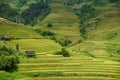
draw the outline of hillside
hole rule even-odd
[[[27,39],[32,38],[42,38],[42,36],[41,36],[32,30],[32,28],[27,27],[23,25],[13,23],[5,19],[1,18],[0,19],[0,36],[9,36],[15,38],[29,38]]]
[[[6,35],[19,39],[14,39],[10,41],[4,41],[0,40],[0,45],[9,45],[11,48],[15,49],[17,44],[19,46],[19,50],[20,54],[16,54],[19,56],[19,64],[17,64],[17,68],[13,69],[13,71],[8,71],[0,70],[0,80],[67,80],[120,80],[120,7],[119,0],[35,0],[30,0],[21,7],[15,7],[19,4],[18,3],[19,0],[15,0],[16,4],[14,6],[13,2],[8,2],[12,8],[16,8],[21,11],[23,11],[28,8],[32,3],[36,3],[36,1],[46,1],[48,2],[44,2],[50,7],[50,12],[44,18],[40,15],[36,15],[38,16],[33,19],[33,21],[37,21],[31,28],[30,25],[31,24],[25,25],[14,23],[2,18],[0,18],[0,36]],[[26,50],[31,50],[35,51],[36,56],[32,57],[27,57],[25,53]],[[62,52],[62,54],[58,51],[62,51],[62,48],[66,50],[70,56],[69,57],[62,56],[67,52]],[[0,54],[0,58],[1,60],[1,56]],[[40,18],[42,17],[43,19]],[[61,45],[64,44],[66,45]],[[1,55],[1,50],[0,53]],[[3,47],[4,50],[4,46]]]
[[[103,40],[115,42],[120,38],[119,35],[120,37],[120,32],[119,34],[120,30],[120,23],[119,25],[120,19],[119,20],[120,16],[119,13],[119,8],[114,6],[117,6],[114,4],[108,4],[108,5],[101,7],[96,7],[96,9],[102,12],[102,13],[95,18],[96,19],[97,18],[101,19],[101,20],[98,25],[97,25],[95,29],[93,29],[88,32],[89,38],[89,39],[98,40]],[[91,23],[93,19],[94,22],[94,20],[93,18],[91,21]]]
[[[60,37],[61,36],[66,37],[68,39],[73,41],[74,39],[74,41],[78,40],[80,36],[79,29],[79,20],[77,16],[73,13],[66,10],[65,6],[61,3],[52,3],[50,4],[51,8],[51,13],[47,16],[46,17],[43,21],[38,24],[34,26],[34,29],[38,29],[42,31],[49,31],[55,34],[55,35]],[[48,28],[47,25],[49,23],[53,26]]]

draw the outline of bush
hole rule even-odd
[[[55,34],[49,31],[42,31],[38,29],[37,29],[34,31],[41,35],[46,36],[54,36]]]
[[[120,45],[118,44],[109,44],[108,42],[106,49],[107,52],[113,57],[120,57]]]
[[[16,20],[16,16],[18,16],[18,12],[14,9],[13,9],[7,4],[3,3],[1,4],[0,5],[0,17],[2,17],[11,21],[15,22]]]
[[[61,51],[57,51],[56,50],[55,55],[61,55],[65,57],[70,57],[70,53],[64,48],[63,47]]]
[[[41,32],[41,35],[46,36],[54,36],[54,33],[53,33],[49,31],[45,31]]]
[[[15,80],[15,76],[10,73],[4,72],[6,73],[0,73],[0,80]]]
[[[59,71],[51,71],[49,72],[37,72],[27,73],[27,76],[29,76],[33,78],[38,77],[45,77],[58,76],[63,76],[64,75],[63,72]]]
[[[117,37],[118,35],[119,34],[115,32],[111,32],[113,33],[110,33],[106,35],[106,39],[113,39]]]
[[[120,0],[107,0],[110,2],[118,2]]]
[[[49,23],[48,22],[47,27],[52,27],[52,25],[53,24]]]
[[[71,41],[65,38],[62,38],[53,36],[51,39],[54,40],[62,46],[67,46],[71,43],[73,43]]]
[[[16,53],[18,53],[13,49],[8,46],[4,45],[2,46],[0,46],[0,70],[6,70],[4,71],[10,70],[14,68],[16,68],[16,64],[19,62],[18,57]]]
[[[107,0],[94,0],[93,3],[93,5],[98,6],[103,6],[103,5],[107,4]]]
[[[30,7],[23,11],[21,15],[21,17],[25,20],[24,24],[32,24],[33,27],[35,23],[37,23],[38,18],[39,20],[40,21],[46,17],[50,12],[50,8],[48,4],[47,3],[43,3],[39,2],[38,3],[34,3],[30,5]],[[40,17],[41,17],[41,18],[40,19]]]
[[[96,57],[94,55],[87,51],[83,51],[84,55],[90,57]]]

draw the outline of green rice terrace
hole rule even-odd
[[[4,0],[0,0],[0,80],[120,80],[120,0],[7,0],[9,1]]]

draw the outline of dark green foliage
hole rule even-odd
[[[71,43],[72,43],[69,39],[65,38],[62,38],[53,36],[51,39],[54,40],[62,46],[67,46]]]
[[[16,50],[19,51],[19,44],[16,44]]]
[[[119,33],[115,33],[113,32],[111,33],[110,33],[106,35],[106,39],[110,39],[108,40],[116,38],[118,34]]]
[[[92,7],[92,5],[88,4],[84,5],[83,5],[81,9],[81,13],[79,14],[80,20],[86,21],[87,20],[90,18],[91,18],[95,17],[96,13],[95,8]]]
[[[83,0],[66,0],[65,4],[68,5],[79,4],[79,3],[85,1]]]
[[[0,73],[0,80],[15,80],[15,76],[10,73],[6,72],[4,73]]]
[[[40,15],[41,16],[44,18],[47,14],[48,15],[50,11],[50,8],[48,4],[46,3],[33,3],[35,4],[31,4],[29,8],[23,12],[22,12],[21,16],[25,21],[24,25],[25,24],[31,24],[33,27],[34,25],[37,21]]]
[[[47,27],[52,27],[52,25],[53,24],[49,23],[48,22]]]
[[[46,36],[54,36],[55,34],[49,31],[42,31],[38,29],[37,29],[34,31],[41,35]]]
[[[32,72],[25,74],[26,75],[33,78],[38,77],[45,77],[58,76],[64,76],[63,72],[59,71],[52,71],[48,72],[34,72],[30,73]]]
[[[46,36],[54,36],[54,33],[53,33],[49,31],[45,31],[41,32],[41,35]]]
[[[79,16],[80,22],[82,24],[86,21],[90,19],[91,18],[95,17],[97,14],[96,10],[95,9],[92,5],[93,4],[87,4],[83,5],[80,9],[73,9],[73,12],[77,15]]]
[[[61,51],[57,51],[56,50],[55,55],[61,55],[65,57],[70,57],[70,53],[64,48],[63,47]]]
[[[80,32],[82,37],[85,39],[86,39],[86,35],[87,31],[86,26],[85,28],[84,26],[80,28]]]
[[[8,46],[4,45],[2,46],[0,46],[0,70],[7,70],[5,71],[15,68],[17,63],[19,62],[18,57],[16,53],[18,53],[13,49]]]
[[[94,57],[94,55],[87,51],[83,51],[84,55],[90,57]]]
[[[15,21],[14,22],[16,21],[16,16],[18,15],[17,11],[13,9],[7,4],[3,4],[5,3],[1,4],[0,5],[0,17],[2,17],[11,21]]]
[[[35,29],[37,30],[33,30],[39,34],[41,34],[42,31],[38,29]]]
[[[85,40],[86,36],[87,30],[88,27],[92,27],[93,23],[88,23],[86,22],[90,20],[88,19],[95,17],[97,14],[95,8],[90,4],[87,4],[83,5],[79,14],[77,14],[80,18],[80,25],[81,23],[80,27],[80,31],[81,35]],[[99,23],[95,23],[96,25]]]
[[[120,57],[120,45],[118,44],[107,44],[106,50],[110,55],[112,57]]]
[[[110,2],[118,2],[120,0],[107,0]]]
[[[18,6],[21,7],[28,2],[26,1],[28,0],[19,0]]]
[[[98,6],[103,6],[103,5],[107,4],[107,0],[94,0],[93,3],[93,5]]]
[[[87,31],[85,27],[82,27],[80,30],[80,31],[82,34],[86,34]]]

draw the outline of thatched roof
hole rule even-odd
[[[27,50],[26,52],[25,50],[26,56],[30,57],[35,56],[35,51],[31,50]]]

